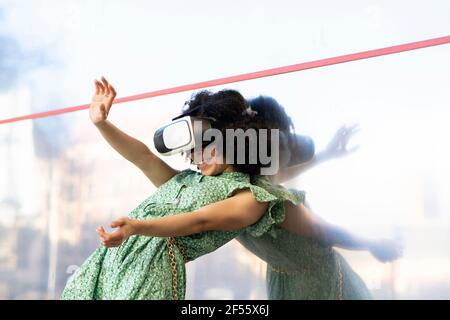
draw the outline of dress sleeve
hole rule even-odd
[[[292,193],[288,190],[282,187],[282,189],[277,188],[277,192],[270,192],[265,188],[246,182],[240,182],[229,185],[228,196],[231,196],[236,190],[245,189],[250,189],[255,199],[259,202],[268,202],[268,208],[267,210],[256,223],[245,228],[247,233],[255,237],[259,237],[268,232],[272,237],[276,237],[276,233],[275,226],[284,221],[285,215],[283,202],[287,200],[297,205],[302,202],[304,198],[304,194],[300,192],[296,193]]]

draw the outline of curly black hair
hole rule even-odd
[[[314,141],[309,137],[297,134],[291,117],[286,112],[284,108],[278,101],[271,97],[261,95],[257,97],[247,100],[247,102],[253,110],[255,110],[260,121],[266,122],[271,128],[278,128],[280,131],[280,158],[279,162],[281,168],[294,166],[309,161],[313,158],[315,151]]]
[[[250,106],[245,99],[237,90],[225,89],[215,93],[205,90],[194,94],[190,100],[185,103],[182,115],[189,115],[194,117],[216,119],[211,122],[211,127],[217,129],[221,132],[223,137],[226,137],[226,132],[229,128],[234,130],[241,129],[245,132],[249,129],[254,129],[258,132],[259,129],[267,129],[267,138],[266,143],[267,156],[271,157],[272,153],[271,146],[271,140],[272,138],[270,129],[274,128],[262,117],[252,116],[244,112]],[[234,152],[233,166],[235,170],[253,175],[260,174],[261,168],[270,166],[272,164],[263,164],[259,156],[256,161],[250,161],[250,147],[257,148],[257,154],[259,155],[260,141],[259,143],[260,136],[257,134],[255,141],[245,137],[245,159],[244,163],[238,163],[237,152]],[[234,151],[238,149],[238,142],[235,138],[234,143]],[[224,147],[223,156],[226,157],[226,151]],[[243,146],[240,145],[241,150]]]
[[[295,133],[295,128],[293,122],[291,118],[286,112],[283,106],[278,103],[273,97],[261,95],[255,98],[249,99],[247,101],[251,108],[257,112],[257,117],[260,118],[268,123],[273,127],[281,130],[286,133]]]
[[[268,134],[267,149],[269,158],[272,153],[270,142],[271,140],[270,129],[279,129],[279,165],[281,168],[293,166],[310,161],[313,157],[315,152],[315,148],[313,140],[309,137],[297,134],[291,117],[286,112],[283,106],[278,103],[274,98],[267,96],[260,96],[247,100],[237,91],[228,89],[214,93],[205,90],[194,94],[190,100],[186,102],[183,115],[188,115],[206,118],[212,118],[216,120],[212,123],[212,127],[221,130],[224,137],[226,129],[264,129],[268,129]],[[265,167],[258,160],[258,164],[250,164],[248,160],[248,151],[251,143],[256,143],[259,149],[259,141],[246,141],[246,164],[237,164],[236,158],[234,161],[236,170],[253,174],[259,174],[262,167]],[[252,116],[242,114],[249,106],[256,114]]]

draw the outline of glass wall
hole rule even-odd
[[[207,1],[155,3],[146,1],[1,1],[0,7],[0,119],[64,107],[88,103],[93,92],[93,79],[104,75],[116,86],[119,97],[200,81],[447,35],[450,29],[448,1],[382,1],[333,3],[321,1],[253,1],[212,3]],[[361,129],[352,143],[361,147],[353,155],[323,164],[288,182],[287,186],[306,191],[307,200],[318,215],[358,234],[370,237],[396,237],[406,245],[403,258],[391,264],[380,264],[367,252],[341,251],[378,299],[450,298],[450,171],[449,120],[450,47],[445,45],[295,73],[233,84],[209,89],[235,88],[248,98],[263,94],[275,97],[293,118],[298,132],[313,137],[318,151],[324,148],[340,125],[358,123]],[[64,115],[0,125],[0,299],[57,299],[68,278],[99,244],[95,228],[128,213],[155,190],[143,174],[108,146],[90,122],[87,110]],[[188,299],[235,298],[246,299],[265,298],[265,264],[233,241],[217,251],[188,264]],[[110,121],[151,147],[154,129],[177,115],[192,91],[112,106]],[[180,156],[164,158],[177,169],[189,167]]]

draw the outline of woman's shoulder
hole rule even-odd
[[[199,174],[198,172],[193,170],[189,168],[186,169],[179,171],[180,172],[176,174],[175,177],[182,178],[187,177],[193,175],[195,175]]]
[[[305,193],[303,190],[299,190],[292,188],[286,188],[284,185],[276,184],[267,176],[256,175],[251,178],[252,183],[264,189],[270,193],[281,199],[288,200],[295,204],[304,203],[305,199]]]
[[[199,173],[189,168],[180,171],[170,179],[166,182],[183,182],[195,176],[199,175]]]
[[[198,174],[196,171],[190,169],[187,169],[180,171],[162,184],[156,189],[156,193],[164,192],[168,190],[169,189],[177,188],[183,185],[187,185],[193,178],[195,176]]]

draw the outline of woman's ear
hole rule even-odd
[[[214,160],[215,163],[215,149],[213,145],[211,144],[202,149],[202,161],[206,161],[204,162],[209,163]]]
[[[211,159],[214,159],[215,164],[224,164],[225,162],[216,146],[214,146],[211,151]]]

